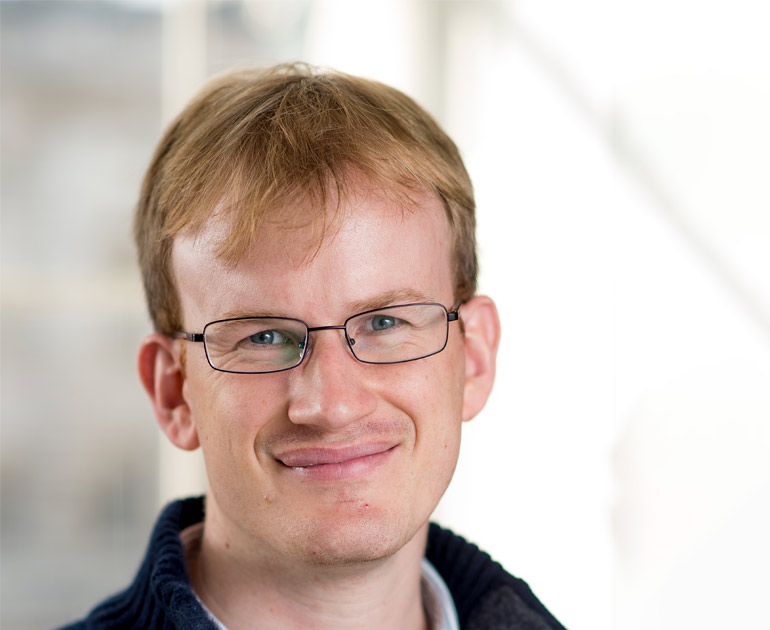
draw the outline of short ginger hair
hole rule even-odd
[[[307,205],[323,215],[334,198],[339,203],[360,176],[383,194],[409,198],[409,191],[427,191],[438,196],[445,207],[452,235],[452,260],[456,303],[470,300],[476,289],[475,204],[471,182],[456,146],[427,112],[402,92],[378,82],[293,63],[272,68],[231,72],[210,81],[169,126],[159,143],[143,182],[135,218],[134,232],[149,311],[155,330],[168,335],[181,328],[181,310],[171,264],[173,238],[184,231],[196,234],[215,213],[228,217],[229,233],[217,254],[234,264],[248,251],[263,220],[276,208]]]

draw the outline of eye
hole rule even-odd
[[[249,342],[259,345],[277,345],[289,343],[289,339],[277,330],[264,330],[252,335],[247,338]]]
[[[376,331],[385,330],[395,327],[398,323],[398,319],[392,316],[388,315],[374,315],[371,320],[371,325],[372,329]]]

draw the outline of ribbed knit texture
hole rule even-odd
[[[533,594],[526,582],[509,574],[485,552],[450,531],[431,522],[429,532],[426,556],[442,576],[454,599],[461,628],[469,630],[565,630],[562,626]]]
[[[204,504],[200,497],[172,503],[164,509],[152,533],[147,553],[131,586],[94,608],[87,618],[61,630],[217,630],[200,605],[191,587],[186,571],[184,549],[179,537],[181,531],[203,519]],[[431,523],[426,556],[445,580],[455,602],[461,626],[464,630],[565,630],[535,598],[525,582],[508,574],[484,552],[447,530]]]
[[[61,630],[157,630],[216,630],[215,626],[204,613],[190,585],[186,570],[184,551],[178,534],[188,526],[201,521],[203,517],[203,501],[199,497],[171,503],[162,512],[151,535],[148,550],[133,583],[125,590],[108,599],[96,607],[86,619]]]

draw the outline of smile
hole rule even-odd
[[[321,481],[334,481],[364,476],[370,473],[384,463],[397,447],[391,444],[363,444],[349,447],[332,449],[324,448],[306,448],[289,451],[276,457],[277,461],[291,472],[300,475],[304,478]]]

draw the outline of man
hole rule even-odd
[[[455,471],[462,423],[481,411],[493,384],[500,323],[492,300],[475,294],[474,201],[470,182],[456,147],[430,117],[405,95],[378,83],[300,66],[281,66],[270,71],[232,73],[214,81],[182,112],[163,137],[145,179],[134,228],[154,332],[142,342],[138,371],[163,432],[180,449],[202,448],[210,487],[205,498],[172,503],[161,515],[138,575],[131,587],[97,607],[78,628],[389,628],[393,629],[506,628],[540,630],[562,627],[525,586],[472,545],[427,521]]]

